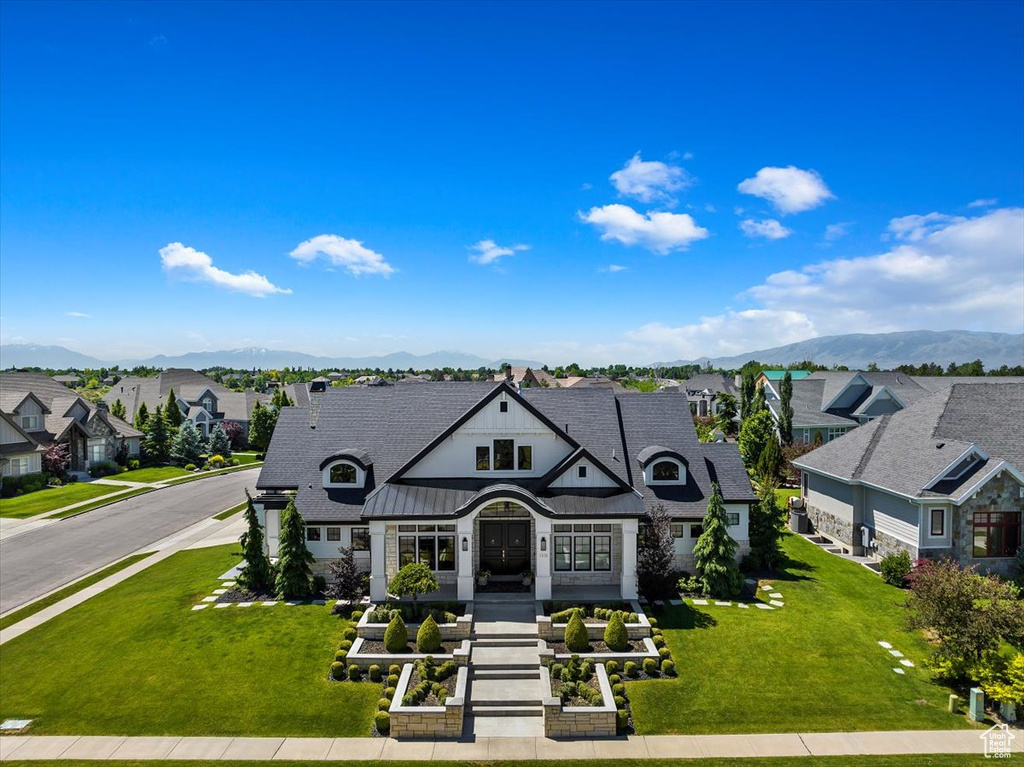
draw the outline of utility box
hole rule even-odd
[[[985,720],[984,691],[979,688],[971,688],[969,692],[969,716],[972,721],[981,722]]]
[[[808,516],[806,511],[802,509],[797,509],[793,508],[790,513],[790,525],[791,531],[800,534],[806,534],[809,530]]]

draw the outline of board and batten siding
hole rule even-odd
[[[5,420],[0,420],[0,444],[13,444],[26,442],[25,437]]]
[[[915,547],[919,546],[919,530],[920,506],[884,492],[869,488],[864,488],[864,524],[883,534]]]
[[[535,416],[510,397],[501,395],[490,402],[407,472],[404,477],[411,479],[485,477],[500,481],[505,478],[541,477],[572,452],[572,448]],[[532,468],[528,471],[476,471],[476,446],[491,446],[494,439],[514,439],[517,445],[532,445]],[[500,413],[500,405],[503,401],[508,403],[508,412]]]
[[[617,483],[602,470],[584,458],[575,463],[551,483],[550,487],[555,488],[573,489],[588,488],[617,488]],[[586,467],[587,477],[579,478],[579,470],[581,466]]]

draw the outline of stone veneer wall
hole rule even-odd
[[[1004,575],[1014,575],[1014,558],[975,558],[973,552],[973,516],[975,512],[1024,512],[1024,500],[1020,496],[1020,484],[1008,472],[1003,472],[984,485],[974,497],[953,510],[953,555],[962,565],[975,565],[983,572],[987,571]]]
[[[563,641],[567,623],[552,623],[550,616],[543,615],[543,603],[539,601],[536,604],[536,620],[539,638],[548,641]],[[639,602],[631,601],[631,609],[638,614],[638,623],[625,623],[628,636],[633,640],[639,640],[651,636],[651,626]],[[604,632],[607,625],[606,621],[601,623],[587,623],[588,637],[593,640],[603,639]]]
[[[875,528],[872,532],[873,538],[878,545],[873,549],[873,555],[879,559],[888,555],[903,550],[907,551],[913,561],[922,555],[918,547],[879,531]]]
[[[559,698],[547,694],[543,700],[543,711],[545,736],[551,738],[563,737],[572,738],[615,737],[617,725],[616,708],[606,670],[603,665],[598,664],[595,668],[603,699],[603,705],[590,707],[563,707]],[[550,687],[550,671],[544,668],[541,676]]]
[[[445,623],[437,624],[443,641],[460,641],[469,639],[472,633],[473,619],[473,603],[469,602],[466,606],[466,614],[457,618],[455,623]],[[388,624],[384,623],[370,623],[368,619],[371,611],[375,609],[377,605],[368,605],[356,627],[358,636],[371,640],[382,641]],[[413,638],[421,625],[417,623],[406,624],[409,636]]]
[[[551,553],[552,571],[552,585],[557,586],[616,585],[621,583],[622,555],[622,524],[611,523],[611,538],[612,536],[611,567],[610,571],[597,571],[583,572],[554,570],[554,556],[553,549]],[[551,532],[552,541],[548,544],[553,547],[553,538],[560,533]],[[600,532],[592,535],[602,535]]]
[[[468,668],[464,666],[458,669],[455,694],[445,700],[445,706],[402,706],[401,702],[407,691],[413,668],[412,664],[407,663],[403,667],[398,686],[389,709],[390,717],[390,736],[396,738],[458,738],[462,736],[463,728]]]
[[[388,582],[398,573],[398,524],[387,524],[385,530],[385,571]],[[457,583],[458,571],[435,571],[434,575],[441,586]],[[416,520],[411,520],[406,524],[417,524]],[[454,533],[446,533],[443,535],[455,535]],[[424,522],[425,525],[433,522]],[[448,524],[450,522],[441,522]]]
[[[848,521],[808,504],[807,507],[808,517],[813,526],[814,531],[852,548],[854,544],[854,526],[852,522]]]

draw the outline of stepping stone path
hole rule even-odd
[[[912,661],[904,657],[903,653],[899,650],[893,649],[890,643],[879,639],[878,645],[889,652],[894,657],[899,659],[901,666],[908,668],[912,668],[916,666]],[[894,673],[901,675],[905,674],[904,668],[894,667],[893,669]]]
[[[191,610],[196,611],[206,609],[209,605],[207,604],[200,604],[192,607]]]
[[[273,606],[277,604],[277,602],[275,601],[266,601],[262,602],[263,607],[264,606]]]
[[[903,666],[908,667],[914,667],[915,664],[911,660],[907,659],[903,659],[899,661]]]
[[[783,595],[781,593],[775,592],[776,593],[771,593],[770,592],[769,597],[775,599],[783,599]]]
[[[770,600],[770,605],[777,607],[782,607],[784,606],[784,602],[779,601],[774,599]]]
[[[231,607],[233,603],[219,603],[214,605],[215,610],[216,609],[223,609]]]
[[[749,605],[745,603],[737,603],[737,607],[741,609],[749,609]]]
[[[770,610],[774,609],[774,608],[770,606],[763,603],[756,603],[755,606],[759,609],[766,610]]]
[[[896,674],[901,675],[905,675],[905,673],[903,669],[902,668],[894,667],[893,670]]]
[[[897,658],[901,658],[903,657],[903,653],[902,652],[898,650],[893,649],[889,651],[892,656]]]
[[[702,599],[693,599],[693,604],[698,605],[708,605],[708,600]]]
[[[715,604],[717,606],[731,606],[731,602],[725,601],[716,601]]]
[[[882,648],[887,649],[887,650],[892,649],[892,645],[890,643],[883,641],[879,641],[878,643]]]
[[[5,719],[0,725],[0,731],[18,731],[27,727],[34,721],[30,719]]]
[[[215,596],[207,596],[202,599],[203,602],[207,603],[211,603],[216,601],[217,597]]]
[[[243,608],[253,606],[254,602],[240,602],[242,603],[238,603],[238,607]]]
[[[765,585],[761,587],[761,590],[766,591],[771,591],[774,587],[769,585]]]
[[[228,589],[222,588],[218,589],[215,589],[213,592],[214,595],[221,595],[227,593]]]

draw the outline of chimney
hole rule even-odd
[[[734,378],[734,384],[737,389],[742,389],[742,374],[737,373]]]
[[[95,403],[95,408],[96,406],[97,411],[109,412],[109,407],[107,402],[100,400]]]

